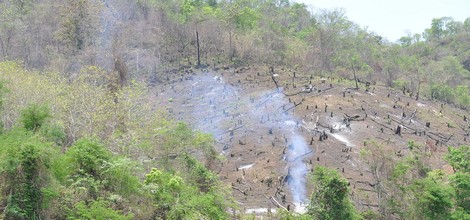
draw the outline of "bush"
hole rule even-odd
[[[28,130],[36,132],[46,121],[51,116],[49,107],[48,107],[44,105],[32,104],[24,109],[21,113],[21,117],[20,120],[25,128]]]
[[[454,93],[452,89],[452,88],[447,85],[443,84],[432,84],[430,88],[431,90],[431,97],[435,99],[449,103],[453,103],[454,101]]]
[[[107,164],[111,157],[111,153],[105,149],[104,145],[95,140],[87,139],[79,139],[73,146],[69,148],[65,155],[67,160],[69,164],[69,170],[72,175],[75,174],[85,176],[89,175],[95,178],[99,178],[102,174],[103,167]]]
[[[22,128],[17,128],[0,136],[0,180],[2,183],[0,186],[0,192],[10,192],[8,198],[7,205],[5,212],[7,219],[11,218],[18,219],[38,219],[42,208],[48,205],[48,201],[44,200],[46,196],[42,188],[47,186],[51,181],[52,177],[49,170],[51,161],[56,159],[60,152],[49,143],[43,141],[41,138]],[[0,203],[4,204],[5,201],[1,201],[2,197],[0,197]]]
[[[41,132],[41,136],[45,137],[47,141],[53,142],[59,146],[63,146],[65,143],[66,139],[66,135],[62,127],[58,125],[52,124],[50,124],[46,126],[43,126],[40,132]]]
[[[407,87],[408,84],[409,86],[409,82],[404,80],[398,79],[393,81],[393,86],[394,88],[402,90],[403,89]]]
[[[464,145],[457,148],[453,147],[449,147],[448,149],[448,153],[446,154],[445,159],[455,170],[465,172],[470,172],[470,147],[466,145]]]
[[[358,219],[362,218],[358,214],[349,197],[348,181],[340,176],[336,170],[331,169],[321,166],[317,166],[313,174],[313,180],[314,190],[311,197],[311,201],[307,212],[316,219]]]
[[[77,203],[71,212],[66,219],[72,220],[76,220],[74,219],[81,220],[107,219],[120,220],[129,220],[134,218],[132,214],[123,215],[122,212],[110,208],[110,203],[102,199],[94,201],[87,205],[84,201]]]
[[[416,202],[414,205],[416,206],[416,216],[420,219],[450,219],[454,206],[453,199],[455,196],[454,189],[443,181],[443,173],[439,170],[435,170],[428,173],[428,177],[420,180],[415,181],[413,185],[413,190],[415,194]]]
[[[154,197],[155,205],[157,208],[158,218],[167,219],[228,219],[228,214],[225,210],[225,205],[224,200],[220,199],[218,192],[202,192],[195,186],[188,184],[181,177],[154,168],[146,177],[145,183],[149,186]]]
[[[460,85],[462,86],[457,86],[455,89],[455,98],[458,105],[462,108],[466,108],[470,106],[470,99],[469,90],[467,86],[464,86]]]

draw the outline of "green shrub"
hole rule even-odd
[[[50,124],[46,126],[43,126],[40,132],[41,132],[41,136],[45,137],[47,141],[53,142],[59,146],[63,146],[65,143],[66,139],[66,135],[62,127],[58,125],[52,124]]]
[[[57,162],[55,172],[60,180],[76,183],[81,179],[88,179],[93,180],[94,184],[88,186],[96,185],[89,189],[90,192],[107,191],[118,193],[124,195],[129,195],[137,192],[141,184],[136,174],[138,170],[138,165],[129,159],[125,158],[114,157],[111,152],[106,149],[105,146],[96,140],[83,138],[79,140],[72,146],[68,150],[65,154],[63,162]],[[63,166],[67,167],[64,170]]]
[[[93,220],[97,219],[102,220],[108,219],[119,220],[129,220],[134,218],[132,214],[123,215],[121,211],[118,211],[111,208],[109,202],[102,199],[97,199],[99,200],[94,201],[89,204],[87,204],[83,201],[76,204],[67,217],[67,219],[72,220]]]
[[[103,144],[95,140],[89,139],[81,139],[76,141],[74,145],[70,147],[66,153],[65,152],[66,159],[69,165],[69,170],[73,176],[75,174],[86,176],[88,175],[98,179],[102,174],[103,168],[107,165],[111,158],[111,153],[105,148]]]
[[[466,108],[470,106],[470,99],[469,90],[467,86],[460,85],[462,86],[457,86],[454,91],[455,91],[455,98],[458,105],[463,108]]]
[[[42,105],[32,104],[24,109],[21,113],[21,117],[20,120],[25,128],[28,130],[33,131],[37,131],[46,121],[51,115],[49,107]]]
[[[457,148],[453,147],[449,147],[448,149],[448,153],[446,154],[445,159],[455,170],[465,172],[470,172],[470,147],[466,145],[464,145]]]
[[[228,219],[228,214],[225,210],[225,202],[219,197],[218,192],[201,192],[197,187],[185,182],[180,176],[168,173],[154,168],[146,177],[145,182],[151,190],[157,208],[156,213],[158,213],[157,218],[170,219]]]
[[[415,181],[413,185],[413,191],[414,191],[416,200],[415,207],[416,212],[415,215],[419,219],[450,219],[454,205],[453,199],[455,196],[454,189],[443,181],[443,173],[439,170],[435,170],[428,173],[428,177]]]
[[[470,173],[466,172],[466,173],[462,172],[458,172],[456,173],[450,177],[451,183],[451,185],[454,189],[456,193],[456,202],[457,206],[463,208],[470,216]]]
[[[307,212],[315,219],[359,219],[362,217],[357,212],[349,197],[348,181],[340,176],[336,170],[321,166],[317,166],[313,174],[313,181],[314,189],[311,197],[311,201]]]
[[[432,84],[430,88],[431,89],[430,94],[431,92],[431,97],[438,100],[449,103],[453,103],[454,101],[454,94],[453,89],[449,86],[445,84]]]
[[[404,80],[398,79],[393,81],[393,86],[394,88],[402,90],[402,89],[407,87],[409,84],[409,82]]]
[[[54,148],[52,144],[45,142],[39,137],[31,132],[21,128],[16,128],[0,136],[0,181],[5,184],[0,185],[0,191],[10,191],[5,212],[8,218],[31,219],[39,219],[41,210],[48,205],[49,200],[43,200],[46,196],[42,188],[47,186],[51,181],[51,177],[49,167],[51,161],[55,160],[60,153],[57,148]]]

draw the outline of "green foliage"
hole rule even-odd
[[[463,208],[458,207],[454,212],[451,217],[452,220],[470,220],[470,215],[467,208],[467,210],[461,209]]]
[[[441,17],[443,18],[436,18],[432,19],[432,21],[431,28],[429,32],[431,37],[439,39],[445,34],[444,30],[445,26],[445,22],[451,18],[445,17]]]
[[[35,219],[37,215],[39,208],[39,202],[41,199],[39,172],[41,164],[41,157],[40,150],[37,145],[31,144],[27,144],[21,153],[20,162],[20,166],[22,169],[22,171],[19,183],[20,186],[17,193],[13,197],[22,209],[24,216],[28,218]],[[13,200],[12,203],[16,203]]]
[[[69,148],[65,155],[69,165],[69,170],[77,174],[85,176],[88,175],[97,178],[101,177],[103,169],[107,164],[111,157],[111,153],[105,149],[104,145],[95,140],[85,139],[79,139],[73,146]]]
[[[221,160],[222,160],[221,156],[219,155],[214,146],[215,141],[212,135],[200,132],[195,132],[194,134],[194,138],[192,141],[193,145],[198,149],[201,150],[206,160],[206,161],[205,165],[210,168],[215,163]]]
[[[205,192],[206,192],[210,191],[212,187],[216,186],[218,179],[218,177],[213,173],[209,170],[195,158],[190,155],[186,154],[183,157],[184,162],[188,171],[188,179],[196,185],[200,191]]]
[[[35,218],[31,213],[44,211],[46,202],[56,215],[39,216],[43,219],[64,219],[71,209],[70,218],[116,218],[125,217],[114,202],[98,198],[121,197],[123,204],[136,207],[137,201],[145,203],[142,186],[137,177],[139,164],[131,159],[152,157],[146,166],[157,166],[180,184],[167,215],[173,218],[227,217],[215,214],[225,207],[220,183],[210,170],[219,157],[213,147],[214,140],[208,135],[192,131],[188,125],[167,120],[152,112],[152,108],[144,94],[148,91],[144,84],[133,83],[118,90],[113,88],[115,80],[105,67],[90,66],[103,61],[96,58],[98,53],[103,57],[129,50],[136,51],[125,56],[124,63],[137,72],[131,77],[142,78],[141,73],[160,73],[159,68],[182,64],[183,59],[190,63],[194,58],[194,30],[200,34],[202,58],[219,65],[230,65],[232,60],[245,64],[270,64],[295,66],[299,73],[306,72],[337,73],[349,78],[352,70],[357,71],[359,78],[369,81],[382,81],[385,73],[387,85],[409,89],[411,93],[423,91],[430,97],[466,108],[470,105],[468,89],[470,18],[462,23],[446,17],[432,19],[431,27],[423,35],[409,34],[401,39],[402,46],[397,46],[351,22],[341,10],[319,10],[310,12],[306,5],[285,0],[271,1],[237,0],[228,1],[206,0],[137,0],[137,6],[131,1],[102,2],[89,0],[67,0],[60,6],[51,1],[7,0],[0,2],[0,35],[1,47],[0,60],[17,59],[24,61],[0,63],[0,107],[6,134],[0,137],[1,204],[7,204],[8,217]],[[398,214],[403,217],[468,219],[468,147],[458,153],[449,150],[448,161],[458,172],[447,179],[431,177],[425,156],[415,153],[394,162],[384,149],[375,145],[376,149],[360,150],[364,157],[377,158],[368,162],[374,175],[378,178],[375,188],[379,198],[390,199],[400,204],[391,208],[395,217],[399,207],[406,211]],[[326,185],[324,191],[331,192],[333,197],[316,191],[317,197],[335,202],[317,208],[323,213],[333,212],[332,204],[344,209],[351,206],[334,199],[348,197],[340,177],[316,179]],[[411,207],[424,207],[431,210],[422,214],[410,211]],[[454,189],[455,196],[445,187],[440,190],[440,186],[449,184]],[[37,72],[28,70],[35,69],[59,70],[57,72]],[[35,103],[50,103],[48,111]],[[143,29],[146,33],[139,35],[129,35],[117,33],[140,33]],[[372,213],[364,213],[363,218],[374,218]],[[14,128],[21,123],[26,129]],[[62,146],[62,154],[54,145]],[[410,145],[412,151],[420,146]],[[94,139],[80,139],[84,137],[97,137]],[[190,155],[182,152],[197,152]],[[417,195],[423,200],[414,200]],[[8,197],[11,188],[12,196]]]
[[[431,84],[430,89],[431,97],[444,102],[457,104],[462,108],[466,108],[470,107],[470,98],[469,91],[468,87],[464,85],[460,85],[455,88],[454,89],[449,86],[446,84]]]
[[[394,80],[392,85],[394,88],[401,89],[408,87],[409,83],[409,82],[406,81],[401,79],[396,79],[398,80]]]
[[[4,103],[5,96],[8,90],[7,89],[5,86],[5,82],[0,80],[0,111],[2,110]]]
[[[470,161],[470,149],[468,145],[464,145],[457,148],[451,147],[448,148],[448,152],[445,157],[446,160],[453,168],[457,172],[449,177],[450,184],[453,188],[455,192],[455,202],[457,207],[455,211],[452,216],[453,219],[470,219]]]
[[[200,1],[190,0],[184,0],[182,5],[181,8],[181,13],[183,17],[183,21],[186,22],[188,22],[191,18],[193,12],[194,14],[194,12],[199,5]]]
[[[354,207],[349,197],[349,191],[347,179],[342,178],[336,170],[331,169],[321,166],[317,166],[313,174],[313,180],[314,190],[312,194],[311,201],[307,212],[316,219],[361,219]]]
[[[63,160],[67,169],[61,169],[59,164],[55,167],[59,168],[56,172],[61,180],[71,180],[76,184],[86,183],[94,198],[98,195],[95,193],[105,189],[123,195],[129,195],[138,191],[140,184],[135,172],[137,171],[137,164],[126,158],[115,157],[107,150],[103,144],[96,140],[90,139],[80,139],[72,146],[68,150],[65,154]]]
[[[447,37],[452,36],[458,33],[464,28],[464,24],[461,22],[456,21],[451,17],[442,17],[440,18],[436,18],[432,19],[431,27],[430,29],[426,29],[427,35],[428,33],[427,40],[440,40]]]
[[[115,157],[110,161],[108,161],[103,171],[106,179],[101,183],[105,185],[106,189],[124,196],[139,195],[142,185],[142,183],[136,174],[143,173],[139,167],[138,163],[128,158]]]
[[[170,171],[177,167],[178,160],[173,160],[179,158],[185,158],[187,154],[181,153],[186,151],[190,148],[194,149],[201,153],[203,157],[199,159],[204,160],[206,166],[210,168],[221,159],[214,148],[214,140],[211,135],[192,131],[190,127],[186,123],[180,122],[175,122],[163,119],[161,122],[162,126],[155,130],[156,136],[155,140],[158,142],[155,144],[160,146],[156,154],[161,155],[162,160],[158,161],[166,170]]]
[[[158,218],[181,219],[199,219],[203,218],[214,219],[227,219],[229,215],[225,212],[223,200],[217,196],[216,192],[200,192],[198,188],[187,183],[180,177],[154,168],[150,173],[146,175],[145,183],[151,188],[157,210],[156,211]]]
[[[236,27],[242,30],[248,30],[252,29],[256,26],[258,18],[259,15],[258,15],[256,11],[251,8],[244,6],[238,13],[235,17],[234,19],[235,21]]]
[[[165,170],[182,171],[182,185],[181,192],[186,195],[180,197],[170,214],[178,218],[185,215],[195,219],[199,216],[209,216],[213,219],[228,219],[226,209],[231,203],[229,191],[219,182],[217,176],[192,156],[180,152],[195,152],[208,164],[219,158],[213,148],[214,140],[210,135],[192,131],[187,124],[166,120],[160,114],[153,114],[150,105],[145,104],[148,100],[144,94],[146,87],[134,82],[111,95],[108,86],[111,80],[101,68],[92,67],[84,68],[80,75],[69,81],[58,74],[30,72],[23,69],[19,63],[3,61],[0,65],[0,79],[10,92],[5,98],[3,115],[8,125],[6,134],[0,135],[0,190],[0,204],[7,204],[7,217],[49,219],[118,218],[120,215],[130,219],[131,210],[138,210],[134,215],[141,219],[151,219],[154,206],[158,201],[150,202],[150,196],[154,194],[139,180],[140,165],[134,158],[144,155],[164,155],[168,162]],[[31,103],[51,103],[51,108]],[[125,124],[125,129],[116,129],[120,124]],[[27,126],[12,126],[21,122]],[[132,160],[123,155],[133,155]],[[20,115],[17,109],[25,109]],[[163,160],[156,160],[155,165]],[[114,97],[120,101],[115,103]],[[122,154],[115,157],[114,153]]]
[[[470,195],[470,183],[468,173],[465,168],[468,163],[465,155],[468,151],[468,147],[464,146],[457,148],[450,148],[445,158],[455,169],[456,173],[450,176],[441,170],[431,170],[428,164],[429,155],[422,151],[420,146],[411,140],[407,145],[411,153],[392,164],[392,169],[390,173],[377,173],[386,177],[380,180],[382,186],[378,189],[385,191],[387,202],[385,206],[381,207],[381,213],[386,215],[380,217],[385,217],[393,215],[406,219],[467,219],[469,207],[468,199]],[[363,215],[364,219],[377,219],[377,217],[367,217]]]
[[[470,215],[470,173],[466,172],[458,172],[451,176],[450,177],[451,186],[455,189],[456,195],[456,205],[464,210]]]
[[[58,145],[59,146],[63,146],[65,143],[66,139],[66,135],[63,128],[61,126],[54,124],[46,124],[46,126],[42,126],[40,131],[41,135],[42,136],[46,138],[46,140],[54,143]]]
[[[470,93],[468,86],[464,85],[459,85],[454,89],[455,99],[456,104],[461,105],[459,106],[463,108],[470,107],[470,97],[469,93]]]
[[[415,194],[415,198],[417,199],[416,206],[417,211],[416,215],[425,217],[427,219],[450,219],[454,205],[453,201],[454,193],[453,188],[443,182],[443,176],[442,171],[437,170],[430,172],[426,178],[418,180],[414,183],[413,190]]]
[[[445,157],[446,160],[455,170],[463,172],[470,172],[470,147],[466,145],[463,145],[459,147],[450,147],[448,148],[448,152]]]
[[[115,210],[110,207],[110,202],[102,199],[99,199],[94,201],[87,205],[84,201],[82,201],[76,204],[71,212],[67,218],[67,219],[72,220],[86,220],[103,219],[128,220],[133,219],[133,215],[129,214],[125,215],[120,211]]]
[[[46,120],[50,118],[51,116],[50,110],[48,106],[44,105],[42,105],[32,104],[26,108],[22,111],[20,120],[25,128],[28,130],[37,132],[46,122]]]
[[[40,219],[39,213],[42,207],[47,206],[48,201],[43,199],[45,191],[42,191],[42,187],[50,181],[49,168],[50,161],[56,160],[59,151],[50,144],[41,140],[41,138],[22,128],[17,128],[0,136],[0,158],[2,162],[0,164],[0,181],[6,184],[0,186],[1,191],[6,190],[10,192],[8,199],[8,205],[5,212],[8,217],[15,218]]]
[[[367,220],[377,220],[381,219],[381,217],[380,213],[376,212],[372,210],[367,210],[360,213],[360,214],[362,218],[362,219]]]
[[[470,17],[469,17],[465,19],[463,26],[464,31],[468,34],[470,34]]]
[[[255,28],[260,18],[260,14],[252,7],[250,7],[249,2],[241,0],[237,0],[229,4],[225,3],[220,7],[224,10],[219,14],[219,18],[229,27],[233,27],[236,29],[243,31],[247,31],[251,30]]]
[[[431,97],[437,99],[437,100],[441,100],[447,102],[452,102],[454,99],[453,92],[451,87],[445,84],[432,84],[430,88],[431,90]]]

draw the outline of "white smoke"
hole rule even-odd
[[[286,176],[285,180],[292,195],[293,202],[297,204],[308,203],[306,186],[308,169],[304,160],[305,156],[310,156],[313,152],[308,146],[305,140],[298,132],[300,127],[299,121],[291,112],[296,108],[286,111],[295,104],[285,101],[285,95],[278,91],[266,91],[255,94],[247,94],[242,87],[232,85],[223,81],[223,78],[217,77],[210,73],[199,73],[192,76],[186,85],[190,93],[189,98],[198,102],[187,102],[186,107],[192,108],[193,118],[188,120],[196,122],[195,127],[201,131],[213,134],[216,139],[222,140],[222,136],[226,137],[230,135],[227,130],[250,126],[258,134],[268,135],[266,131],[275,129],[277,134],[282,136],[282,146],[286,146],[287,148],[283,157],[286,164]],[[247,119],[251,122],[240,123],[242,119]],[[230,149],[223,148],[222,150],[230,151]]]
[[[292,136],[291,134],[292,142],[291,147],[289,147],[289,151],[287,159],[288,163],[289,170],[288,175],[289,175],[288,184],[292,194],[294,203],[304,203],[308,201],[307,197],[306,182],[306,178],[308,171],[307,167],[302,158],[311,152],[303,137],[298,135],[294,130]]]
[[[299,125],[298,120],[293,114],[285,111],[296,104],[294,103],[289,103],[285,101],[285,95],[279,91],[269,92],[270,96],[264,98],[269,98],[269,103],[274,105],[278,111],[274,113],[266,110],[264,112],[272,114],[272,120],[276,122],[276,126],[282,130],[287,140],[288,149],[284,159],[287,161],[287,174],[286,178],[287,184],[291,192],[293,198],[293,202],[297,204],[308,203],[306,186],[308,170],[306,165],[303,160],[306,156],[310,156],[313,152],[308,146],[305,140],[298,132]]]

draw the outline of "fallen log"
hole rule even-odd
[[[217,135],[217,136],[227,133],[232,132],[239,129],[244,127],[244,125],[240,125],[240,126],[227,130],[222,132],[218,134]]]
[[[288,96],[293,96],[303,93],[310,93],[313,91],[307,90],[302,90],[300,91],[295,93],[289,94],[283,92],[284,95],[290,97]]]
[[[372,118],[371,119],[371,120],[379,125],[380,125],[390,130],[394,131],[395,129],[389,127],[379,122]]]
[[[282,112],[282,114],[283,114],[289,111],[298,106],[302,104],[304,102],[300,102],[298,103],[297,103],[293,106],[290,107]]]
[[[271,200],[277,207],[282,208],[287,211],[288,211],[288,209],[280,204],[273,196],[269,197],[270,198],[266,197],[266,198]]]
[[[365,118],[360,118],[360,117],[359,115],[349,116],[348,114],[344,113],[345,117],[346,115],[345,120],[352,121],[365,121]]]
[[[309,154],[313,152],[313,150],[310,150],[310,151],[296,157],[290,160],[286,160],[289,162],[293,162],[300,158]]]
[[[240,192],[244,195],[246,196],[247,195],[246,192],[234,186],[232,186],[232,188]]]
[[[365,203],[361,203],[361,205],[371,207],[379,207],[379,205],[375,204]]]

